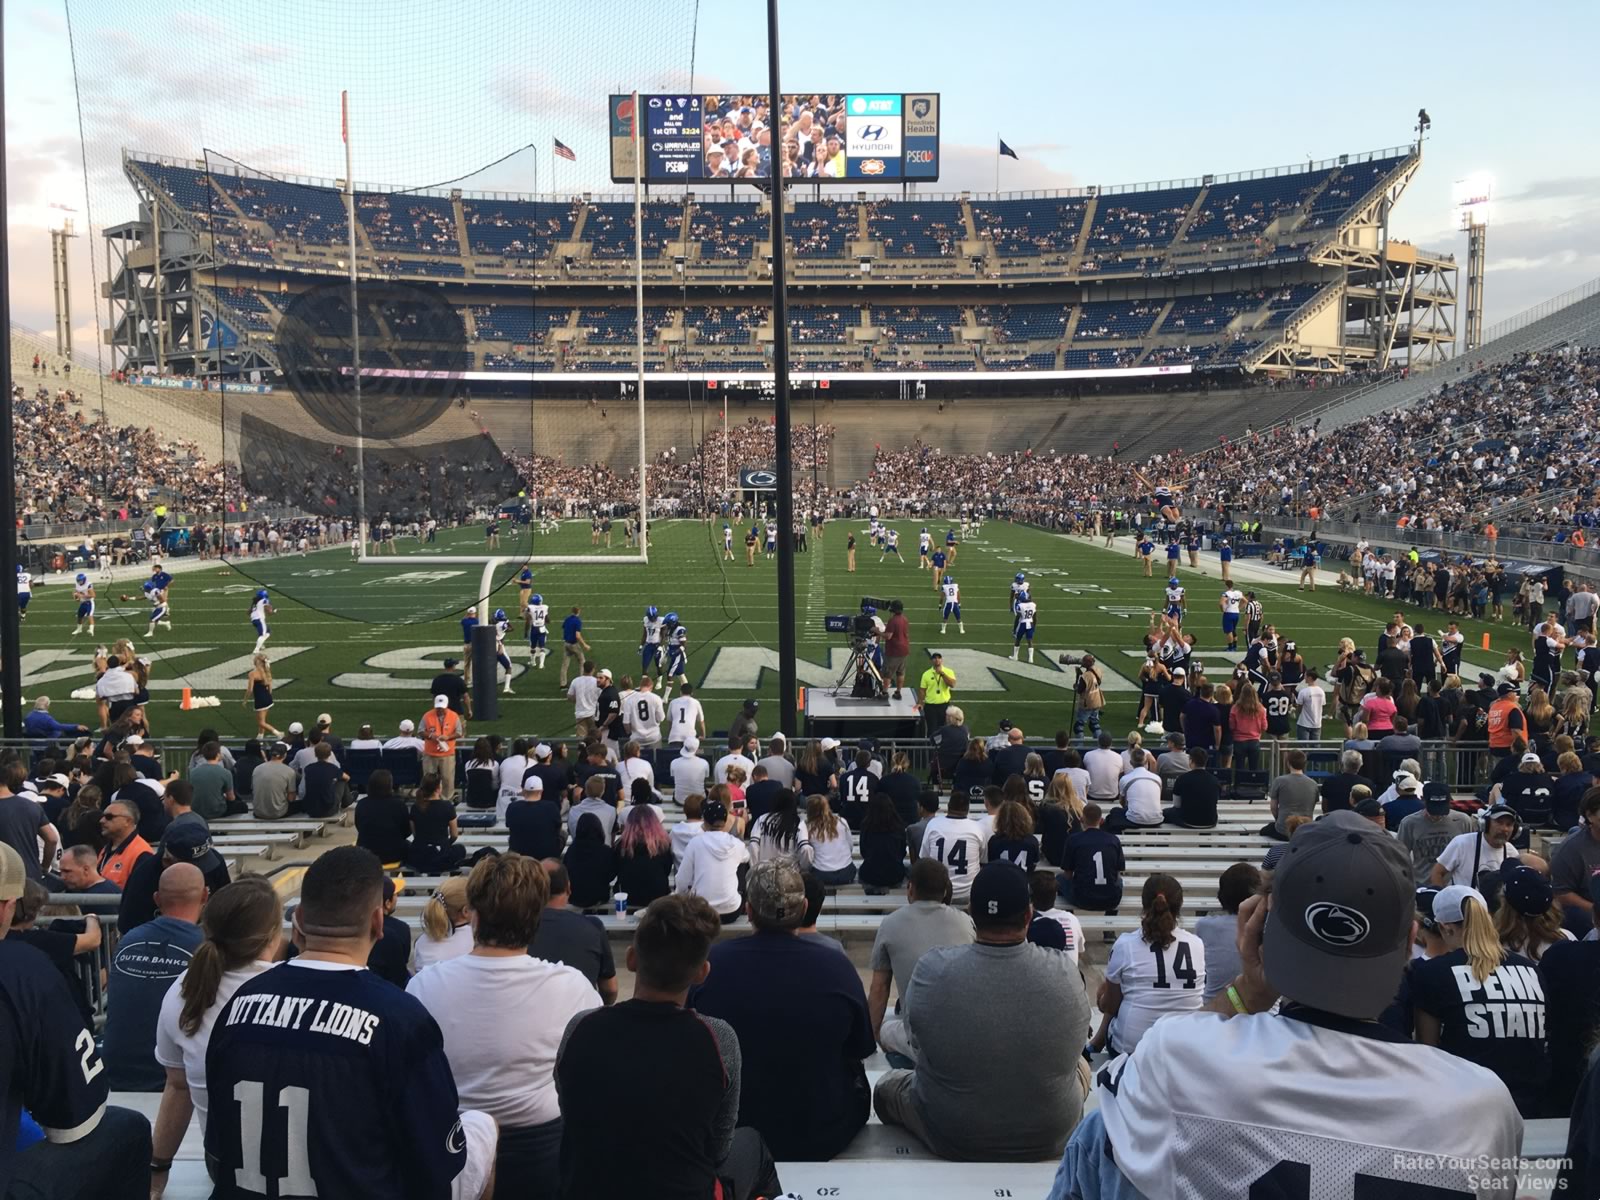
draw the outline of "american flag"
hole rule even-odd
[[[553,151],[556,156],[574,162],[576,161],[576,155],[573,150],[558,139],[553,139]]]

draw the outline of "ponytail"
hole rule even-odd
[[[204,1016],[217,999],[223,975],[260,959],[281,934],[283,915],[281,901],[271,883],[261,876],[245,875],[212,897],[205,906],[202,923],[206,938],[195,951],[179,986],[183,1003],[178,1023],[181,1032],[192,1037],[199,1032]]]
[[[1504,956],[1504,950],[1492,917],[1480,901],[1468,895],[1462,901],[1462,943],[1474,980],[1481,985],[1500,965]]]
[[[1142,890],[1141,935],[1151,948],[1160,951],[1172,944],[1183,902],[1182,888],[1177,879],[1168,874],[1156,873],[1147,878]]]
[[[454,926],[441,893],[435,892],[430,897],[423,908],[422,919],[425,933],[434,941],[445,941],[450,935]]]

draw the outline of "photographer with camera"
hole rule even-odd
[[[891,616],[885,627],[883,640],[884,654],[883,672],[885,685],[893,687],[893,699],[900,700],[904,686],[905,664],[909,655],[910,643],[909,621],[904,614],[904,606],[898,598],[889,605]]]
[[[1087,725],[1091,737],[1098,738],[1101,731],[1100,714],[1106,704],[1102,689],[1103,678],[1093,654],[1086,654],[1080,659],[1070,655],[1062,655],[1058,661],[1063,665],[1074,665],[1076,669],[1074,688],[1076,708],[1072,731],[1074,737],[1079,736]]]
[[[920,679],[918,690],[918,705],[923,715],[928,732],[931,737],[945,725],[945,716],[952,699],[952,691],[956,681],[955,673],[944,665],[942,654],[936,651],[929,651],[930,665]]]

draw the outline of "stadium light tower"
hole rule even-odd
[[[77,210],[51,202],[51,221],[50,225],[56,343],[58,354],[70,359],[73,351],[68,241],[76,236],[73,217],[69,215]]]
[[[1469,235],[1466,299],[1466,317],[1463,348],[1469,353],[1481,347],[1483,334],[1483,296],[1486,254],[1486,242],[1492,179],[1485,173],[1477,173],[1454,184],[1454,202],[1458,215],[1460,229]]]

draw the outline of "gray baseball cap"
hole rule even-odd
[[[1341,810],[1299,829],[1273,874],[1271,907],[1264,929],[1263,960],[1268,983],[1286,998],[1354,1019],[1373,1019],[1392,1002],[1410,952],[1410,932],[1416,906],[1409,854],[1390,835],[1356,813]]]

